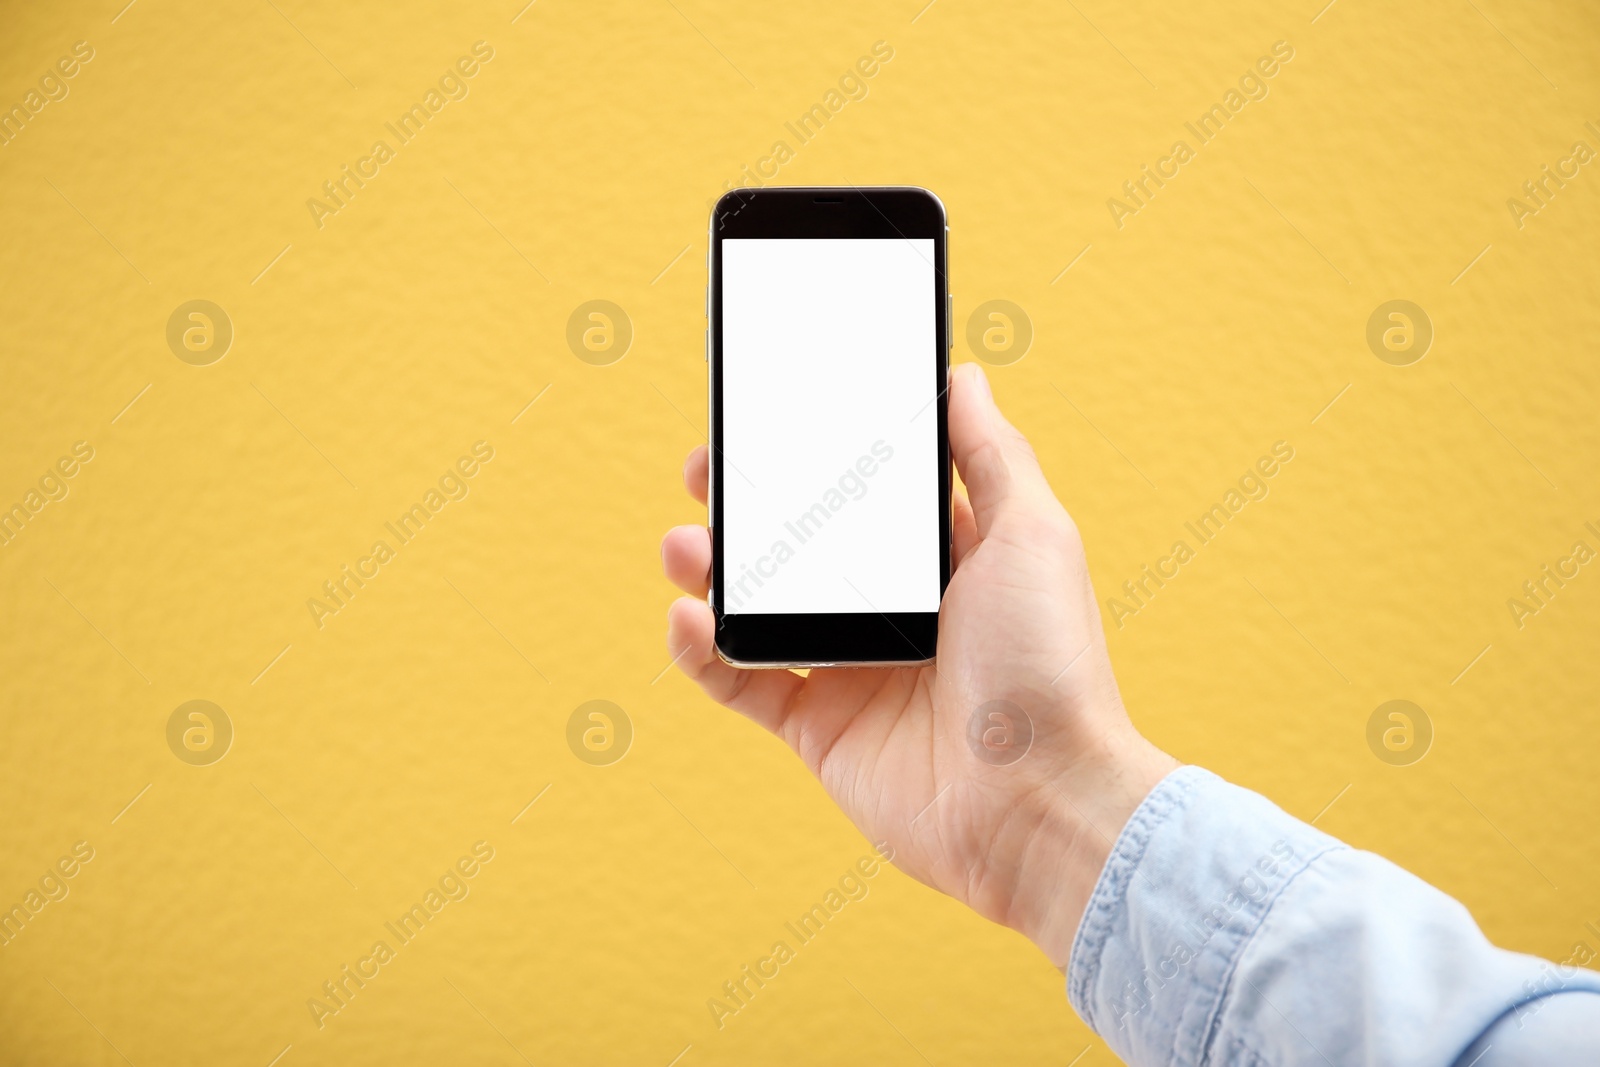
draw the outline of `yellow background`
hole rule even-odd
[[[0,1062],[35,1064],[617,1063],[883,1062],[1111,1062],[1066,1003],[1060,975],[1024,941],[890,870],[719,1032],[705,1004],[869,849],[787,751],[668,672],[657,540],[667,526],[703,517],[679,488],[680,461],[704,428],[703,298],[706,206],[881,39],[895,56],[781,173],[783,183],[925,184],[947,203],[960,359],[968,314],[989,298],[1022,305],[1037,331],[1027,357],[990,375],[1083,529],[1103,602],[1279,439],[1295,460],[1110,643],[1130,712],[1152,739],[1403,865],[1462,899],[1497,942],[1562,959],[1600,916],[1600,855],[1594,850],[1600,565],[1590,564],[1519,631],[1505,603],[1597,521],[1600,164],[1591,163],[1519,231],[1505,202],[1600,122],[1600,13],[1577,0],[1201,4],[897,2],[766,5],[690,0],[486,2],[421,6],[111,2],[3,6],[0,101],[12,105],[79,39],[96,55],[0,154],[0,503],[9,508],[79,439],[96,456],[0,555],[0,902],[9,908],[79,839],[96,855],[0,955]],[[471,487],[319,631],[305,604],[478,439],[496,450]],[[481,839],[496,858],[321,1031],[305,1003]],[[1281,39],[1296,57],[1121,230],[1105,204]],[[321,230],[305,204],[481,39],[495,58]],[[1366,347],[1368,314],[1397,297],[1424,307],[1437,335],[1420,363],[1390,367]],[[568,314],[595,297],[624,306],[636,335],[620,363],[589,366],[565,345]],[[189,767],[166,747],[167,717],[188,699],[216,701],[237,731],[220,763]],[[166,346],[168,315],[196,297],[226,308],[237,336],[219,363],[191,367]],[[621,763],[586,766],[565,743],[568,715],[592,698],[624,707],[636,734]],[[1367,717],[1396,697],[1425,708],[1436,736],[1420,763],[1391,767],[1366,746]]]

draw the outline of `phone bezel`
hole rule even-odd
[[[947,394],[952,323],[947,274],[947,224],[943,203],[930,191],[914,187],[845,187],[737,189],[723,196],[714,207],[710,221],[707,350],[710,397],[709,514],[712,543],[712,580],[710,601],[715,617],[715,647],[721,660],[742,667],[812,667],[922,664],[933,660],[937,648],[938,612],[877,612],[770,614],[725,614],[721,608],[724,579],[722,441],[722,240],[729,238],[882,238],[933,239],[935,252],[933,306],[936,340],[930,371],[934,378],[934,415],[937,421],[938,511],[941,601],[951,576],[951,467],[949,457]]]

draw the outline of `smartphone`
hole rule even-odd
[[[710,226],[707,355],[710,364],[709,505],[713,551],[711,592],[717,655],[741,667],[863,666],[926,663],[936,655],[939,607],[951,572],[951,482],[946,403],[952,314],[946,272],[947,222],[941,200],[921,188],[768,188],[730,191],[713,208]]]

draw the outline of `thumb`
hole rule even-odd
[[[979,537],[984,537],[997,516],[1008,509],[1023,506],[1042,496],[1054,499],[1033,450],[1024,436],[1008,422],[995,404],[985,373],[977,363],[956,366],[952,375],[948,413],[950,441],[954,461],[967,490],[974,513]]]

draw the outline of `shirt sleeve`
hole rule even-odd
[[[1590,1040],[1600,1027],[1600,974],[1497,949],[1486,940],[1463,905],[1380,857],[1349,847],[1290,816],[1259,795],[1228,783],[1199,767],[1182,767],[1161,781],[1126,824],[1098,881],[1076,935],[1067,972],[1068,995],[1075,1010],[1127,1063],[1140,1067],[1218,1064],[1325,1067],[1340,1064],[1468,1066],[1468,1051],[1483,1057],[1474,1067],[1587,1061],[1560,1058],[1568,1047],[1597,1048]]]

